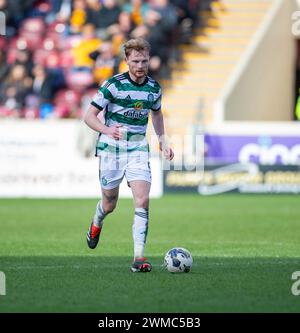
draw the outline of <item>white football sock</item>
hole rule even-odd
[[[103,221],[106,215],[102,207],[102,203],[100,200],[97,204],[96,209],[95,216],[94,214],[93,224],[98,227],[101,227],[101,229],[103,225]]]
[[[134,221],[132,230],[133,234],[134,246],[134,258],[140,258],[144,257],[144,249],[146,241],[148,229],[148,209],[140,208],[136,208],[135,210]]]

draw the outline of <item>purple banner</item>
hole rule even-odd
[[[224,164],[231,163],[248,163],[250,162],[262,165],[274,165],[278,164],[287,165],[300,165],[300,132],[298,136],[252,136],[230,135],[217,135],[205,134],[206,155],[205,153],[206,163],[217,163]]]

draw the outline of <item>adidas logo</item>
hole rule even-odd
[[[131,99],[130,95],[127,95],[126,100],[131,100]]]

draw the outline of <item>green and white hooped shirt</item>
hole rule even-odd
[[[145,81],[141,84],[134,82],[130,77],[128,72],[126,72],[112,77],[103,83],[94,97],[91,103],[93,106],[104,112],[105,125],[109,127],[118,124],[122,125],[121,130],[123,133],[123,140],[116,140],[104,134],[100,134],[96,146],[96,157],[101,151],[112,152],[150,151],[145,137],[147,128],[149,111],[159,111],[161,107],[161,87],[155,80],[146,75]]]

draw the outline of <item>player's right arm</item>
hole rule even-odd
[[[103,134],[105,134],[113,138],[118,140],[122,138],[122,134],[118,128],[122,126],[120,125],[116,125],[109,127],[102,123],[98,117],[97,117],[100,111],[101,112],[102,111],[92,105],[90,105],[84,117],[84,122],[92,129]]]
[[[84,120],[87,125],[94,130],[101,133],[109,136],[117,140],[121,139],[122,135],[119,129],[120,125],[109,126],[109,127],[102,123],[98,117],[99,112],[103,111],[108,105],[114,101],[114,95],[118,92],[115,86],[110,80],[106,80],[101,86],[98,91],[95,95],[85,115]]]

